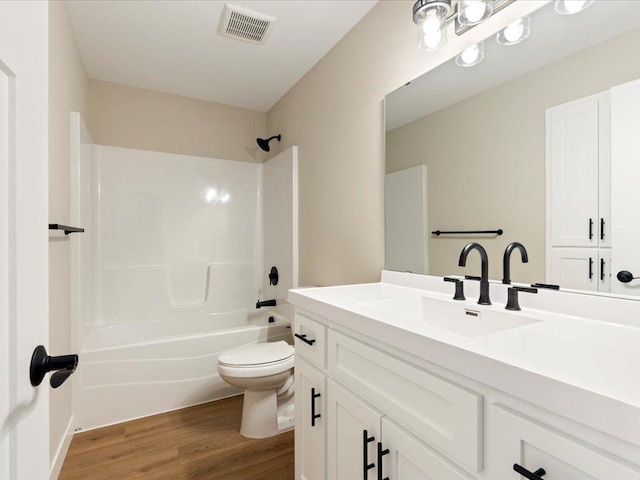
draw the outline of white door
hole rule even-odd
[[[599,281],[599,254],[598,249],[592,248],[553,248],[551,255],[552,265],[550,283],[560,285],[561,288],[568,289],[590,291],[598,291]]]
[[[377,441],[380,441],[380,424],[381,414],[329,379],[327,385],[327,419],[328,423],[327,438],[327,479],[336,480],[351,480],[358,479],[373,480],[377,479],[376,454]]]
[[[317,369],[298,357],[295,366],[295,400],[296,428],[295,437],[296,447],[295,478],[299,480],[325,480],[326,462],[325,446],[326,434],[326,390],[325,386],[326,378],[324,374]]]
[[[600,99],[608,94],[599,94],[562,105],[547,110],[547,135],[549,188],[550,194],[549,202],[551,219],[551,245],[578,247],[598,246],[599,242],[598,228],[600,224],[599,209],[599,132],[600,128],[599,107]]]
[[[48,201],[48,46],[48,2],[2,1],[0,5],[0,479],[38,480],[49,478],[49,423],[48,384],[35,389],[30,385],[29,366],[32,353],[37,344],[46,345],[48,340],[48,249],[47,245]]]
[[[385,175],[385,268],[391,270],[427,274],[428,270],[427,229],[427,175],[426,164]]]
[[[382,471],[382,478],[388,478],[392,480],[430,480],[434,479],[461,480],[467,480],[471,478],[448,461],[444,460],[442,456],[436,453],[415,437],[385,417],[382,417],[382,441],[379,446],[376,458]]]
[[[611,91],[611,128],[612,132],[611,147],[611,184],[616,186],[611,192],[611,206],[612,224],[611,228],[612,264],[611,293],[640,296],[640,280],[634,280],[628,283],[621,282],[616,278],[619,271],[629,271],[636,277],[640,277],[640,223],[639,219],[640,205],[640,116],[640,80],[614,87]]]

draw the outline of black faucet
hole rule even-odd
[[[517,242],[513,242],[506,247],[503,258],[503,278],[502,283],[507,285],[511,285],[510,272],[510,258],[512,253],[515,249],[519,250],[521,254],[521,258],[523,263],[528,263],[528,256],[527,252],[525,248],[521,243]]]
[[[258,309],[262,307],[275,306],[276,306],[276,301],[275,299],[271,299],[271,300],[260,301],[258,300],[256,304],[256,309]]]
[[[459,266],[462,267],[466,266],[466,260],[469,253],[473,250],[477,250],[481,257],[482,266],[481,270],[480,291],[480,297],[477,304],[484,305],[491,305],[489,292],[488,271],[488,256],[486,250],[479,244],[474,242],[469,244],[464,247],[460,255],[459,262]]]

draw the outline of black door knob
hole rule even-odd
[[[50,383],[53,388],[57,388],[63,384],[71,374],[75,372],[78,364],[78,356],[74,354],[54,357],[48,355],[45,347],[40,345],[35,348],[32,356],[30,366],[30,380],[33,387],[40,385],[46,374],[52,371],[57,371],[51,376]]]
[[[640,277],[634,277],[632,273],[628,271],[619,271],[617,275],[617,279],[622,283],[629,283],[633,280],[640,278]]]

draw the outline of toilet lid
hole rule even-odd
[[[295,349],[284,341],[253,344],[226,351],[219,355],[218,360],[220,364],[236,366],[250,366],[268,364],[285,360],[293,356]]]

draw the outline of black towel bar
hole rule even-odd
[[[66,236],[72,233],[82,233],[85,231],[84,228],[73,227],[59,224],[49,224],[49,230],[63,230]]]

